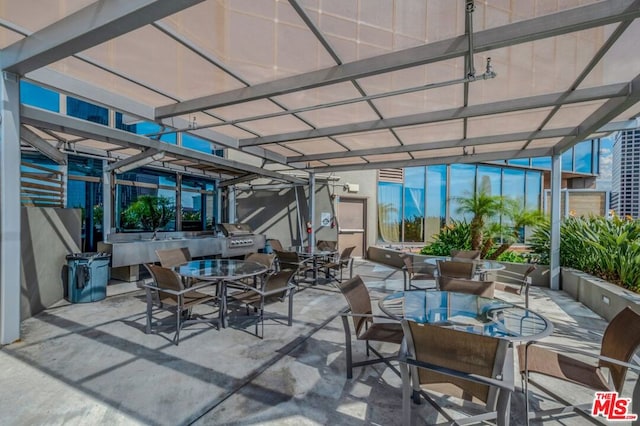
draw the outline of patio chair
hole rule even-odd
[[[216,321],[219,329],[218,315],[215,319],[195,319],[191,318],[191,310],[194,306],[218,300],[216,296],[206,294],[190,288],[185,288],[179,275],[172,270],[161,266],[150,264],[145,264],[145,266],[153,278],[153,283],[143,285],[146,291],[147,308],[146,315],[147,319],[146,326],[146,334],[152,333],[154,324],[153,319],[153,297],[152,293],[156,290],[161,303],[160,308],[171,311],[175,314],[175,322],[173,326],[176,330],[173,340],[174,344],[179,345],[180,331],[185,325],[195,322],[211,322]],[[164,327],[161,321],[156,321],[156,331],[161,327]]]
[[[184,247],[182,248],[169,249],[161,250],[156,250],[156,254],[159,260],[162,267],[168,268],[172,268],[188,262],[192,260],[192,258],[188,247]]]
[[[437,260],[438,279],[438,283],[441,277],[445,277],[460,278],[471,279],[474,277],[476,270],[476,264],[471,261],[449,261]]]
[[[536,265],[530,265],[526,271],[521,275],[513,272],[505,271],[501,271],[499,275],[504,275],[509,278],[520,281],[520,285],[515,285],[497,281],[495,283],[495,288],[498,290],[513,294],[520,295],[524,294],[525,300],[525,308],[529,309],[529,290],[531,283],[530,274],[536,270]]]
[[[353,259],[351,255],[356,246],[344,248],[338,257],[332,261],[328,261],[321,266],[325,271],[327,279],[335,280],[342,283],[343,277],[343,268],[349,268],[349,278],[351,279],[353,276]],[[340,277],[338,280],[337,276],[339,270]]]
[[[338,287],[346,299],[349,307],[341,314],[345,336],[346,348],[346,362],[347,378],[351,379],[353,375],[353,367],[365,366],[382,362],[386,364],[399,375],[399,371],[389,362],[397,359],[397,355],[385,357],[370,345],[371,341],[401,344],[403,337],[401,324],[397,322],[375,322],[375,318],[391,319],[389,317],[373,315],[370,296],[366,286],[359,275],[356,276],[342,283],[337,283]],[[368,358],[371,351],[376,355],[377,359],[370,359],[353,363],[352,355],[352,341],[351,329],[349,325],[349,317],[353,321],[355,339],[365,341],[366,353]]]
[[[295,271],[294,280],[297,283],[298,282],[296,278],[300,276],[305,277],[308,272],[313,270],[313,258],[302,259],[297,252],[283,251],[275,251],[277,261],[281,271],[288,269]]]
[[[418,404],[421,395],[450,421],[454,421],[425,390],[436,391],[452,397],[462,399],[461,409],[473,405],[476,410],[482,409],[483,413],[460,419],[453,424],[478,423],[495,417],[499,425],[509,425],[511,393],[514,389],[513,376],[513,355],[507,340],[471,333],[431,324],[421,324],[404,320],[402,322],[407,348],[407,352],[399,357],[403,387],[403,425],[411,424],[411,398]],[[452,400],[446,397],[447,405],[450,408]]]
[[[518,355],[521,374],[525,384],[526,405],[528,417],[536,418],[569,412],[585,413],[588,419],[593,402],[593,398],[585,404],[575,406],[571,405],[555,393],[530,378],[531,373],[539,374],[575,384],[596,391],[621,393],[628,368],[640,375],[640,366],[636,363],[631,364],[632,358],[640,344],[640,315],[627,306],[613,318],[605,330],[601,344],[600,354],[598,355],[563,345],[550,344],[541,342],[532,342],[518,347]],[[529,407],[529,383],[533,383],[539,389],[566,406],[558,409],[530,412]],[[632,401],[634,406],[631,412],[640,415],[640,380],[636,379]],[[597,364],[574,358],[570,354],[598,358]],[[608,369],[608,378],[604,369]]]
[[[333,251],[337,250],[337,245],[338,247],[337,241],[322,240],[318,240],[316,246],[319,250],[328,251]]]
[[[452,260],[460,260],[464,259],[471,260],[479,260],[481,256],[481,250],[451,250],[450,253]]]
[[[173,268],[193,260],[187,246],[182,248],[160,250],[156,250],[156,254],[162,267],[167,268]],[[190,287],[201,282],[194,278],[182,278],[185,286]]]
[[[267,241],[270,245],[274,253],[278,251],[284,251],[284,249],[281,243],[278,239],[268,239]]]
[[[263,284],[258,288],[245,287],[244,291],[232,294],[228,297],[233,301],[241,303],[245,305],[247,310],[247,315],[249,315],[249,308],[253,308],[254,312],[257,312],[256,331],[256,335],[262,339],[264,335],[264,322],[265,318],[264,311],[264,306],[276,301],[282,302],[288,298],[288,326],[292,326],[293,306],[293,297],[295,292],[296,286],[291,283],[295,270],[287,269],[267,276],[265,279],[261,280]],[[262,333],[257,333],[260,325]]]
[[[494,297],[495,283],[492,281],[485,281],[473,280],[462,278],[457,278],[446,276],[439,277],[439,289],[442,291],[464,293],[477,295],[483,297],[492,298]]]
[[[422,289],[424,288],[411,284],[414,281],[436,280],[435,273],[435,266],[426,264],[424,263],[418,264],[414,261],[414,257],[409,255],[403,255],[402,257],[404,264],[402,268],[404,279],[404,290],[408,292],[411,288]],[[436,284],[430,288],[434,289],[438,287]]]

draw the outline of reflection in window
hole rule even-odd
[[[536,158],[532,158],[532,167],[548,169],[551,169],[551,157],[534,157]]]
[[[175,175],[166,174],[148,169],[137,169],[132,171],[118,175],[116,183],[116,227],[122,232],[143,231],[176,231],[176,179]]]
[[[524,207],[525,203],[525,171],[520,169],[504,169],[504,183],[502,196],[517,201],[520,207]],[[512,224],[511,220],[505,216],[501,216],[501,223],[507,226]]]
[[[124,122],[124,116],[121,112],[116,112],[115,117],[115,127],[122,130],[141,135],[154,134],[163,131],[162,127],[155,123],[142,121],[129,124]],[[159,139],[161,141],[173,144],[177,144],[177,138],[176,133],[166,133],[159,136],[149,136],[153,139]]]
[[[578,143],[574,148],[575,158],[575,171],[581,173],[592,173],[592,141],[589,140]]]
[[[425,167],[414,167],[405,169],[404,188],[404,242],[420,242],[424,241],[424,225],[425,187]]]
[[[58,113],[60,109],[60,96],[58,93],[23,80],[20,80],[20,102],[24,104],[33,106]]]
[[[69,96],[66,103],[67,111],[67,115],[103,125],[108,125],[108,109],[104,107],[89,103]]]
[[[378,219],[379,235],[382,241],[387,242],[399,242],[400,238],[402,206],[402,184],[398,183],[378,182]]]
[[[480,165],[477,169],[477,190],[482,191],[490,195],[501,195],[501,168],[496,167],[492,167]]]
[[[530,159],[528,158],[518,158],[516,159],[511,159],[506,162],[510,165],[527,166],[527,168],[530,164]]]
[[[425,233],[428,241],[433,235],[438,234],[442,226],[444,226],[446,217],[446,185],[447,165],[438,165],[436,166],[427,166],[427,173],[426,208]]]
[[[205,229],[213,229],[215,225],[214,208],[215,197],[213,192],[214,186],[212,182],[208,182],[186,176],[182,178],[181,197],[182,231],[197,231]]]
[[[573,171],[573,148],[571,148],[564,152],[561,157],[561,170],[564,171]]]
[[[458,201],[459,198],[466,198],[472,196],[475,188],[475,178],[476,166],[471,164],[454,164],[450,166],[450,188],[449,192],[450,200],[450,217],[454,220],[465,220],[470,221],[472,217],[470,214],[463,215],[458,213],[459,204]]]

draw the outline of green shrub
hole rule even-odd
[[[445,225],[435,237],[435,241],[432,243],[422,248],[420,253],[424,255],[449,256],[451,250],[471,250],[471,229],[470,224],[465,221],[454,221],[450,224]]]
[[[518,252],[507,250],[500,254],[496,260],[500,262],[523,263],[527,263],[529,259],[523,254]]]
[[[614,215],[611,219],[600,217],[568,217],[561,223],[560,256],[560,266],[575,268],[635,291],[640,290],[640,221],[629,218],[621,218]],[[550,226],[548,222],[535,230],[532,238],[530,247],[541,262],[548,263],[550,248]]]

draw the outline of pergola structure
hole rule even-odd
[[[545,156],[552,156],[552,287],[559,285],[560,153],[579,141],[634,124],[640,112],[640,57],[634,51],[640,36],[640,0],[543,0],[521,1],[486,0],[53,0],[5,0],[0,7],[0,66],[3,70],[0,144],[0,343],[9,343],[19,337],[20,247],[20,151],[22,143],[63,164],[69,151],[113,159],[104,173],[142,162],[214,177],[227,186],[262,176],[300,184],[299,171],[308,172],[312,184],[316,173]],[[20,104],[19,81],[23,79],[123,113],[129,118],[160,123],[163,133],[190,133],[229,151],[228,157],[221,158],[157,140],[160,134],[138,135]]]

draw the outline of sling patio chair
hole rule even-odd
[[[438,282],[438,287],[440,287],[440,279],[444,277],[471,279],[475,276],[476,270],[476,264],[472,261],[437,260]]]
[[[530,275],[536,270],[536,265],[530,265],[525,272],[521,275],[514,272],[506,271],[500,271],[498,274],[514,281],[518,281],[520,283],[516,285],[498,281],[495,282],[495,289],[509,293],[519,295],[524,295],[525,303],[525,308],[529,309],[529,289],[531,285],[531,279]]]
[[[355,246],[344,248],[336,259],[328,261],[321,266],[325,271],[326,278],[328,279],[334,280],[342,283],[343,277],[343,269],[348,268],[349,270],[349,278],[351,279],[353,276],[353,262],[352,253],[355,248]],[[337,275],[339,271],[339,279]]]
[[[293,316],[293,298],[296,287],[292,282],[295,271],[288,269],[268,275],[266,278],[259,280],[263,283],[256,288],[245,286],[243,291],[230,294],[228,299],[245,305],[247,310],[247,315],[250,315],[250,307],[257,313],[256,320],[256,335],[262,339],[264,336],[264,323],[265,317],[264,310],[265,306],[277,301],[282,302],[288,298],[288,309],[287,322],[288,326],[292,326]],[[258,331],[260,325],[261,332]],[[271,317],[277,317],[276,315]]]
[[[173,268],[193,260],[188,247],[181,248],[168,249],[160,250],[156,250],[156,254],[162,267],[167,268]],[[190,287],[202,282],[197,280],[194,278],[182,278],[185,286]]]
[[[483,281],[461,278],[457,278],[446,276],[439,277],[439,288],[441,291],[445,291],[472,294],[483,297],[490,298],[494,298],[495,283],[492,281]]]
[[[353,367],[364,366],[383,362],[399,375],[399,371],[389,362],[397,359],[397,354],[385,357],[370,345],[371,341],[390,343],[399,345],[404,338],[400,322],[390,322],[390,318],[385,316],[373,315],[370,295],[366,286],[359,275],[344,282],[336,284],[346,299],[349,307],[341,314],[345,336],[346,350],[346,370],[348,379],[353,378]],[[366,354],[368,358],[372,351],[377,358],[353,363],[352,354],[352,334],[349,319],[350,317],[352,321],[356,340],[365,341]],[[376,321],[373,319],[384,319],[388,322]]]
[[[278,239],[268,239],[267,241],[270,245],[275,254],[276,251],[284,251],[284,248],[281,243]]]
[[[434,285],[427,288],[429,289],[437,289],[437,283],[435,283],[436,278],[434,273],[435,271],[435,266],[427,264],[423,262],[416,262],[414,256],[408,255],[403,255],[402,257],[404,264],[402,268],[404,279],[404,290],[407,291],[412,288],[421,289],[425,289],[424,287],[420,287],[411,283],[414,281],[434,281]]]
[[[319,250],[328,251],[336,251],[338,247],[337,241],[323,240],[318,240],[316,244],[316,246]]]
[[[302,277],[306,278],[307,272],[312,271],[313,269],[313,258],[308,258],[304,259],[300,257],[298,253],[294,251],[275,251],[277,262],[278,260],[278,266],[281,271],[288,269],[295,271],[294,278],[294,282],[298,284],[298,277]]]
[[[155,324],[156,331],[161,328],[170,327],[176,328],[173,343],[179,345],[181,329],[188,324],[196,322],[216,322],[219,329],[218,313],[215,319],[196,319],[192,317],[191,309],[198,305],[216,301],[218,297],[198,291],[199,287],[207,286],[211,283],[200,284],[200,286],[185,287],[179,275],[171,269],[151,264],[145,264],[154,282],[142,285],[145,289],[147,305],[146,316],[146,334],[152,333]],[[153,292],[157,292],[160,302],[160,308],[175,313],[175,318],[172,325],[164,325],[162,321],[153,322]]]
[[[470,260],[479,260],[481,257],[481,250],[451,250],[450,253],[452,260],[461,260],[465,259]]]
[[[479,423],[495,417],[498,425],[509,425],[511,394],[514,389],[513,370],[513,353],[507,340],[463,331],[432,324],[423,324],[402,320],[407,350],[399,357],[403,389],[402,395],[403,405],[403,425],[410,425],[412,419],[411,400],[419,404],[421,395],[444,416],[455,424]],[[455,411],[463,411],[473,406],[472,416],[454,420],[436,401],[427,391],[437,392],[445,395],[447,409],[452,409],[453,401],[451,397],[461,399],[460,405],[455,404]],[[420,423],[431,423],[421,419]],[[484,411],[477,415],[478,410]]]
[[[531,374],[538,374],[574,384],[598,392],[622,392],[628,370],[632,370],[636,374],[640,374],[640,365],[632,361],[633,356],[640,347],[640,315],[627,306],[611,320],[603,335],[599,355],[580,350],[564,345],[552,344],[544,342],[531,342],[518,346],[518,354],[520,370],[525,386],[527,421],[531,418],[539,418],[571,412],[576,412],[590,418],[590,410],[593,405],[593,398],[583,405],[572,405],[552,390],[537,381],[532,380]],[[555,409],[530,411],[529,383],[566,406]],[[636,378],[633,393],[633,413],[640,414],[640,380]],[[587,362],[584,357],[597,358],[597,363]],[[583,358],[578,359],[575,354]]]

